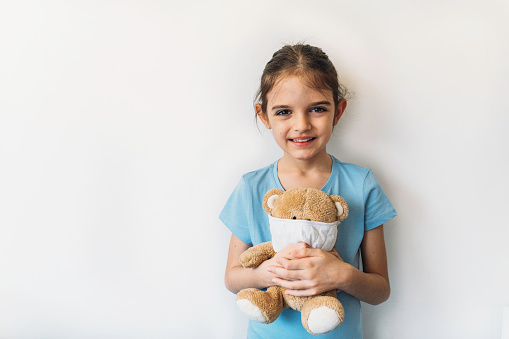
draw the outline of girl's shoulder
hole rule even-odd
[[[243,174],[238,185],[238,188],[243,190],[254,196],[261,195],[262,197],[269,190],[273,188],[282,188],[277,177],[277,161],[267,166],[244,174]]]
[[[371,169],[369,168],[358,165],[351,163],[343,162],[339,160],[335,157],[331,155],[331,157],[333,161],[333,169],[336,168],[340,173],[341,174],[355,177],[364,178],[369,174],[372,173]]]
[[[259,184],[262,182],[273,181],[274,177],[274,171],[277,171],[277,161],[262,168],[252,171],[246,173],[242,175],[242,180],[247,184]]]

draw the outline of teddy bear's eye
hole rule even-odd
[[[296,219],[296,215],[295,217],[294,215],[292,219]]]
[[[309,221],[311,221],[311,219],[306,219]]]

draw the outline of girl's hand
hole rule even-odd
[[[259,280],[260,286],[264,287],[268,287],[274,285],[273,279],[277,276],[272,272],[276,268],[283,268],[278,258],[296,259],[291,255],[295,252],[309,246],[305,243],[296,243],[288,246],[282,250],[276,253],[274,257],[263,262],[256,268],[254,270]]]
[[[261,263],[258,267],[253,269],[256,274],[257,278],[259,282],[259,287],[265,288],[274,285],[273,279],[276,277],[274,273],[272,273],[272,269],[268,269],[271,267],[278,268],[282,268],[281,264],[276,261],[276,257],[267,260]]]
[[[291,244],[286,247],[275,254],[274,258],[285,258],[290,260],[295,259],[294,254],[306,248],[310,248],[308,244],[304,242],[298,242],[300,243]]]
[[[342,283],[348,280],[353,267],[339,259],[336,251],[328,252],[318,249],[311,248],[305,243],[291,245],[277,253],[274,258],[277,265],[267,267],[275,276],[271,281],[275,284],[287,288],[285,293],[296,296],[310,296],[334,289],[341,289]]]

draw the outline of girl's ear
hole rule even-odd
[[[258,103],[258,104],[255,105],[255,110],[257,115],[260,119],[267,129],[271,129],[270,122],[269,122],[267,114],[262,110],[262,105]]]
[[[283,190],[279,189],[275,188],[277,189],[272,189],[267,192],[264,197],[263,203],[263,207],[266,212],[270,214],[271,214],[275,203],[284,192]]]
[[[337,212],[336,220],[342,221],[346,219],[348,216],[349,211],[348,206],[346,202],[341,196],[337,195],[331,195],[330,197],[333,202],[334,202],[336,206]]]
[[[339,103],[337,104],[336,109],[335,115],[334,117],[333,126],[337,126],[336,125],[346,109],[347,103],[346,99],[341,99]]]

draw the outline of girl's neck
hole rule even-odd
[[[320,189],[325,185],[329,178],[332,170],[332,159],[328,153],[324,152],[323,154],[310,159],[302,160],[296,159],[286,154],[278,161],[278,166],[277,171],[280,182],[284,189],[288,190],[289,189],[298,187],[301,188],[315,188]]]

